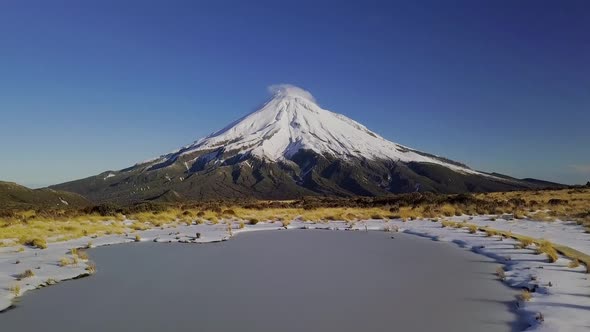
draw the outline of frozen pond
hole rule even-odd
[[[0,331],[130,331],[281,331],[465,331],[520,331],[516,315],[510,311],[516,292],[495,280],[494,271],[498,265],[484,257],[447,243],[441,243],[410,235],[382,232],[290,230],[286,231],[265,231],[241,234],[226,242],[200,245],[149,243],[118,245],[94,249],[89,252],[99,269],[93,277],[65,282],[25,294],[15,308],[0,315]]]

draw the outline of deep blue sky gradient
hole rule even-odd
[[[0,178],[32,186],[43,186],[125,167],[185,145],[220,128],[258,107],[268,96],[266,89],[271,84],[291,83],[311,91],[322,107],[347,115],[392,141],[470,164],[474,168],[522,177],[533,177],[568,183],[581,183],[590,180],[590,1],[355,1],[66,1],[34,1],[6,0],[0,6]]]

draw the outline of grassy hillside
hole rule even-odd
[[[41,189],[32,189],[10,182],[6,182],[0,181],[0,209],[26,209],[49,208],[79,208],[89,205],[89,201],[82,196],[78,194],[50,189],[45,188]]]
[[[530,219],[549,222],[558,219],[575,221],[590,230],[590,189],[581,187],[561,190],[516,191],[512,192],[451,195],[424,193],[401,194],[377,197],[353,197],[345,198],[313,196],[298,200],[282,201],[242,200],[222,200],[183,202],[174,202],[178,194],[171,192],[157,202],[141,203],[121,206],[110,203],[76,209],[52,208],[40,208],[25,210],[12,210],[10,214],[0,214],[0,246],[18,243],[31,245],[36,241],[42,243],[81,237],[130,232],[147,228],[171,226],[181,223],[211,223],[226,222],[231,220],[246,223],[256,223],[260,221],[282,222],[286,224],[295,219],[313,222],[343,220],[352,223],[366,219],[402,219],[407,221],[419,218],[428,218],[436,221],[453,216],[490,214],[492,218],[509,215],[517,219]],[[131,226],[126,220],[133,220]]]

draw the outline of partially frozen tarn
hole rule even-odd
[[[465,229],[443,228],[440,222],[421,220],[404,222],[400,220],[368,220],[351,223],[336,221],[325,223],[313,223],[294,220],[285,228],[292,229],[315,229],[361,231],[376,231],[391,230],[393,239],[397,231],[452,243],[492,258],[505,266],[505,282],[508,286],[532,290],[532,299],[528,302],[513,301],[514,308],[531,324],[527,331],[574,331],[587,330],[590,325],[590,297],[587,291],[590,286],[584,267],[568,268],[569,260],[561,257],[554,263],[549,263],[545,255],[536,255],[534,249],[519,249],[517,241],[496,236],[487,237],[483,232],[470,233]],[[207,243],[227,240],[232,236],[242,232],[285,229],[280,222],[261,222],[255,225],[247,225],[241,230],[235,222],[230,235],[227,225],[222,223],[179,226],[173,228],[153,229],[125,235],[112,235],[95,238],[87,237],[60,243],[52,243],[44,250],[27,248],[19,253],[16,247],[0,248],[0,310],[10,307],[13,299],[10,287],[18,282],[22,292],[45,285],[49,278],[57,281],[69,279],[85,274],[86,263],[82,262],[77,266],[60,267],[57,262],[67,254],[71,248],[84,247],[91,241],[94,247],[135,241],[138,234],[142,241],[196,243]],[[582,228],[562,222],[516,221],[501,220],[491,221],[485,216],[470,218],[469,223],[505,230],[509,230],[513,233],[547,239],[560,244],[569,246],[585,253],[590,253],[590,236],[584,233]],[[15,276],[23,272],[30,268],[35,275],[17,282]],[[465,220],[470,217],[465,216],[453,219]]]
[[[179,226],[172,228],[160,228],[134,232],[122,235],[107,235],[96,238],[86,237],[63,242],[49,243],[47,249],[39,249],[24,247],[24,251],[19,251],[19,247],[0,247],[0,312],[12,306],[14,295],[10,288],[19,284],[21,296],[26,291],[42,287],[55,282],[71,279],[88,274],[86,270],[88,262],[79,261],[77,265],[59,266],[60,258],[70,257],[69,253],[71,248],[85,248],[89,243],[93,247],[131,242],[136,242],[136,234],[141,241],[198,243],[206,243],[224,241],[230,238],[226,224],[209,225],[201,224],[202,225]],[[280,223],[261,223],[257,225],[250,225],[242,229],[237,229],[237,223],[232,231],[234,235],[241,232],[283,228]],[[31,270],[35,275],[18,281],[16,276],[27,270]],[[200,233],[199,239],[196,234]]]

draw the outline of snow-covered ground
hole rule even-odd
[[[327,223],[310,223],[295,220],[288,225],[288,229],[301,228],[335,230],[380,231],[387,229],[430,238],[439,241],[447,241],[459,246],[469,248],[477,253],[490,257],[505,265],[505,282],[508,286],[531,289],[532,299],[526,302],[514,301],[515,309],[531,323],[530,331],[576,331],[587,330],[590,326],[590,295],[588,291],[590,284],[584,266],[569,269],[570,260],[561,257],[554,263],[549,263],[545,255],[537,255],[532,248],[520,249],[517,241],[496,236],[489,237],[480,232],[472,234],[466,229],[442,228],[441,223],[428,220],[419,220],[404,222],[400,220],[369,220],[350,223],[335,221]],[[52,243],[44,250],[26,248],[19,252],[16,247],[0,248],[0,310],[10,307],[15,295],[9,290],[16,284],[20,285],[22,292],[46,285],[49,279],[60,281],[86,274],[87,261],[74,266],[59,266],[59,259],[69,256],[70,248],[85,247],[91,241],[93,247],[135,241],[135,236],[139,235],[142,241],[169,242],[204,243],[227,240],[231,237],[226,224],[214,224],[191,225],[141,231],[126,235],[112,235],[96,238],[87,237],[60,243]],[[502,220],[490,221],[487,216],[473,218],[468,222],[503,230],[509,230],[516,234],[548,239],[555,243],[568,246],[585,253],[590,253],[590,236],[580,227],[562,222],[552,223],[522,220],[514,221]],[[280,222],[262,222],[255,225],[247,225],[241,230],[235,223],[231,235],[249,231],[275,230],[284,228]],[[30,269],[35,275],[18,281],[16,275]],[[463,220],[469,217],[457,217],[456,220]]]

